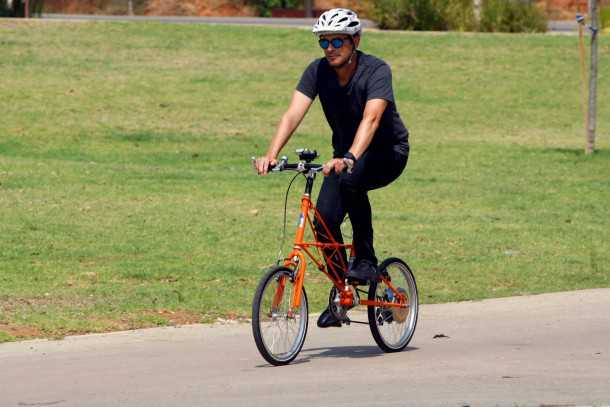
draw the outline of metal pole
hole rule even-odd
[[[598,60],[597,56],[598,42],[598,33],[599,29],[598,24],[598,4],[597,0],[589,0],[589,14],[591,25],[591,51],[590,62],[589,91],[588,127],[587,132],[585,153],[590,154],[594,152],[595,148],[596,115],[597,95],[597,84]]]

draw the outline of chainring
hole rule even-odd
[[[395,321],[399,323],[405,322],[408,316],[409,316],[410,308],[408,306],[404,308],[392,307],[391,309],[394,322]],[[405,289],[401,287],[399,287],[398,289],[397,287],[397,292],[403,294],[407,299],[407,293]]]
[[[338,303],[339,297],[339,292],[337,288],[333,287],[330,292],[329,297],[329,309],[332,315],[337,319],[341,321],[347,321],[347,310]]]

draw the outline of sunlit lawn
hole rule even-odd
[[[250,167],[250,156],[263,153],[304,67],[321,53],[307,30],[171,24],[22,22],[0,21],[0,340],[216,320],[222,318],[247,318],[257,280],[277,256],[288,174],[256,177]],[[601,36],[597,154],[585,157],[576,36],[366,33],[361,48],[391,63],[399,110],[411,131],[412,153],[406,174],[389,187],[372,193],[377,254],[402,256],[414,267],[423,302],[438,302],[610,286],[610,104],[610,43]],[[286,150],[311,146],[330,158],[330,132],[317,102]],[[314,312],[323,308],[328,284],[314,270],[306,281]],[[289,202],[288,231],[290,241],[302,184],[296,184]]]

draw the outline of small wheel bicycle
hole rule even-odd
[[[348,262],[341,253],[345,250],[353,257],[354,253],[353,245],[336,242],[310,198],[316,174],[322,171],[322,165],[310,162],[319,156],[314,150],[298,149],[299,163],[289,164],[286,157],[282,158],[271,172],[295,171],[306,178],[305,190],[302,196],[298,224],[293,249],[280,265],[272,268],[262,277],[255,293],[252,308],[252,329],[257,348],[266,361],[274,365],[285,365],[294,360],[302,348],[307,333],[309,310],[304,283],[308,257],[334,284],[329,296],[329,309],[338,320],[347,325],[353,322],[347,312],[359,305],[367,306],[368,324],[375,341],[384,352],[396,352],[404,350],[414,334],[418,316],[418,293],[414,275],[406,262],[397,258],[388,258],[379,265],[379,280],[369,282],[367,291],[356,283],[347,281]],[[313,241],[304,241],[307,225],[312,232]],[[326,236],[325,242],[319,242],[318,235]]]

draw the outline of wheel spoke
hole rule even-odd
[[[292,310],[290,308],[294,290],[294,286],[290,279],[284,277],[284,268],[275,271],[276,275],[266,274],[264,285],[257,290],[254,307],[258,307],[258,321],[253,320],[255,337],[259,350],[266,360],[274,364],[285,364],[294,358],[300,349],[304,340],[307,327],[307,300],[304,290],[301,294],[301,303],[299,308]]]
[[[413,276],[408,267],[401,261],[392,261],[384,265],[385,270],[391,281],[393,288],[391,289],[383,282],[378,283],[373,294],[376,300],[382,302],[392,302],[398,304],[409,304],[409,308],[374,307],[373,320],[369,320],[375,324],[371,328],[376,341],[384,350],[401,350],[408,344],[415,329],[417,308],[417,290]]]

